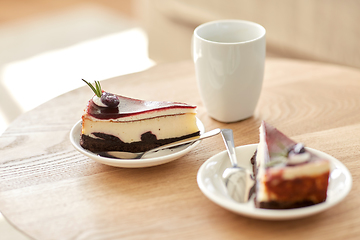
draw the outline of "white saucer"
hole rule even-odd
[[[170,162],[179,158],[183,156],[189,152],[198,145],[200,141],[180,146],[175,148],[163,150],[146,155],[143,159],[117,159],[105,157],[100,156],[92,152],[85,149],[80,146],[80,142],[81,126],[82,121],[81,120],[75,124],[71,130],[70,135],[70,140],[75,149],[97,162],[108,165],[117,167],[130,168],[140,168],[154,166]],[[204,124],[197,118],[197,124],[201,134],[205,132]]]
[[[228,196],[224,185],[221,176],[224,170],[231,165],[226,151],[217,154],[206,161],[200,168],[197,175],[197,179],[198,185],[201,190],[210,200],[224,208],[238,214],[253,218],[269,220],[279,220],[294,219],[309,216],[323,211],[332,207],[344,199],[351,189],[352,183],[352,178],[350,173],[346,167],[338,160],[331,156],[323,152],[311,148],[307,148],[308,150],[313,152],[330,160],[332,166],[327,195],[327,200],[323,203],[317,204],[312,206],[295,209],[281,210],[275,210],[255,208],[253,198],[247,203],[241,204],[233,200]],[[252,170],[250,159],[253,155],[257,147],[257,143],[256,144],[248,145],[236,147],[236,153],[238,157],[239,165]]]

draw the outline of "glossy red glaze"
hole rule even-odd
[[[89,102],[86,110],[88,114],[96,118],[101,119],[114,119],[136,115],[150,112],[159,111],[170,109],[183,108],[190,108],[194,109],[197,107],[183,103],[176,102],[156,101],[147,101],[125,97],[123,96],[117,95],[120,101],[119,106],[116,108],[100,107],[95,104],[92,99]]]

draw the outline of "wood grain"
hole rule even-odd
[[[283,59],[267,59],[263,90],[254,116],[241,122],[226,124],[218,122],[208,117],[198,94],[193,66],[190,61],[160,65],[144,72],[110,79],[101,83],[105,90],[142,99],[180,101],[198,105],[198,115],[208,131],[214,128],[233,128],[236,145],[258,143],[258,130],[261,120],[266,120],[297,141],[305,142],[307,146],[329,153],[345,164],[353,176],[353,189],[345,200],[335,207],[317,215],[298,220],[274,222],[251,219],[234,214],[212,203],[200,191],[196,182],[197,171],[205,160],[225,149],[221,137],[206,139],[190,153],[178,160],[159,166],[140,169],[117,168],[99,164],[78,153],[69,143],[69,130],[79,119],[86,104],[92,93],[86,86],[58,97],[21,116],[13,122],[0,138],[0,210],[13,225],[35,239],[250,239],[356,239],[360,234],[359,182],[360,168],[358,163],[360,156],[360,72],[353,69],[324,64]]]

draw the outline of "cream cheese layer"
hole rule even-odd
[[[256,181],[257,195],[256,197],[258,202],[267,201],[268,201],[268,195],[267,197],[266,187],[264,183],[265,179],[264,180],[265,174],[265,168],[266,160],[269,156],[268,149],[266,142],[265,128],[264,124],[262,124],[259,129],[260,135],[259,133],[260,140],[257,149],[256,160],[257,170]]]
[[[83,117],[82,134],[87,135],[91,137],[96,138],[92,133],[97,132],[108,134],[118,137],[120,140],[126,143],[141,141],[141,135],[149,131],[156,136],[158,140],[163,139],[179,137],[197,132],[200,130],[197,128],[195,113],[186,113],[170,115],[162,115],[150,113],[142,118],[136,118],[133,116],[129,116],[125,122],[124,118],[112,120],[103,120],[97,119],[88,115]]]

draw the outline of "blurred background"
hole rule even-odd
[[[324,0],[193,0],[0,0],[0,135],[16,117],[57,96],[84,85],[81,78],[91,81],[100,80],[145,70],[157,64],[191,59],[190,51],[192,34],[195,27],[204,22],[220,19],[240,19],[254,21],[264,26],[267,31],[267,56],[292,58],[337,64],[352,68],[360,68],[360,13],[360,2],[355,0],[334,1]],[[29,239],[15,229],[0,214],[0,239],[12,240]]]

